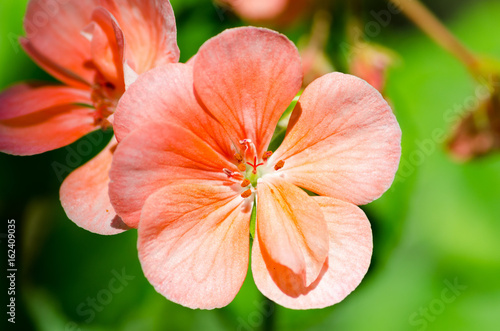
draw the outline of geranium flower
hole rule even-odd
[[[400,156],[400,129],[390,107],[373,87],[356,77],[339,73],[328,74],[311,83],[303,92],[293,112],[285,139],[274,154],[267,150],[276,124],[301,87],[302,71],[298,50],[286,37],[270,30],[249,27],[228,30],[206,42],[194,58],[193,66],[174,64],[152,70],[139,78],[120,101],[115,120],[115,130],[119,141],[110,172],[110,197],[115,208],[129,226],[138,228],[138,251],[144,274],[157,290],[167,298],[188,307],[208,309],[227,305],[237,294],[247,274],[251,213],[255,202],[256,216],[252,253],[252,272],[257,286],[264,295],[285,307],[301,309],[325,307],[340,301],[358,285],[368,269],[372,251],[372,237],[369,222],[357,204],[365,204],[379,197],[392,183]],[[310,196],[301,188],[314,192],[321,196]]]
[[[168,1],[110,0],[71,0],[61,3],[56,1],[30,0],[24,22],[27,37],[19,39],[22,47],[34,61],[63,84],[22,83],[9,88],[0,95],[0,151],[16,155],[33,155],[62,147],[71,143],[92,131],[110,127],[115,106],[128,85],[136,79],[137,75],[159,65],[179,61],[179,52],[176,42],[176,27],[172,9]],[[108,146],[95,158],[69,175],[61,186],[61,202],[70,219],[80,226],[97,233],[108,234],[120,232],[120,221],[109,201],[107,192],[109,179],[107,175],[116,141],[112,140]]]

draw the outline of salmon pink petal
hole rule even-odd
[[[152,68],[168,63],[178,62],[180,53],[177,45],[176,28],[174,13],[169,1],[147,0],[102,0],[102,4],[116,19],[123,32],[130,51],[130,55],[127,59],[128,64],[136,73],[141,74]]]
[[[145,275],[158,292],[170,300],[191,308],[213,309],[225,306],[233,300],[240,288],[247,273],[249,246],[249,224],[252,204],[245,203],[243,198],[229,186],[216,185],[181,184],[168,186],[157,192],[148,199],[144,206],[138,231],[138,248],[140,261]]]
[[[296,292],[301,294],[292,296],[278,288],[270,273],[271,269],[266,264],[266,258],[262,246],[262,241],[257,237],[254,241],[252,252],[252,272],[256,285],[263,294],[272,300],[285,307],[295,309],[310,309],[327,307],[341,301],[359,285],[369,267],[372,253],[372,234],[370,224],[362,210],[355,205],[328,197],[310,197],[320,206],[325,218],[328,227],[329,243],[329,252],[328,259],[325,263],[320,277],[313,283],[308,288],[295,283]],[[296,283],[294,277],[290,277],[290,282]]]
[[[99,71],[104,77],[106,81],[113,83],[119,90],[124,90],[125,85],[124,80],[125,42],[122,30],[112,15],[108,11],[101,7],[95,9],[92,15],[93,22],[92,24],[93,30],[91,33],[91,50],[93,62]]]
[[[377,90],[364,81],[356,77],[339,73],[330,73],[316,80],[307,87],[300,98],[292,114],[286,136],[282,144],[273,156],[273,160],[282,160],[286,163],[281,171],[284,177],[296,185],[321,195],[330,196],[359,205],[368,203],[379,197],[390,187],[399,163],[401,151],[401,130],[389,106]]]
[[[76,105],[61,105],[11,119],[4,120],[0,120],[0,151],[11,154],[18,155],[32,155],[41,153],[65,146],[73,142],[97,128],[94,124],[94,120],[92,116],[93,109]]]
[[[171,183],[180,179],[186,182],[209,183],[220,185],[226,184],[228,179],[222,170],[226,168],[232,171],[237,171],[237,167],[215,151],[204,141],[190,131],[176,125],[165,123],[147,123],[131,133],[120,142],[114,156],[110,176],[110,199],[116,211],[128,226],[137,228],[142,207],[147,198],[158,190]]]
[[[125,89],[127,89],[137,80],[139,76],[130,66],[126,60],[123,67],[124,71],[124,73]]]
[[[71,173],[64,181],[60,189],[60,195],[61,203],[68,217],[79,226],[89,231],[104,235],[116,234],[125,231],[127,227],[116,214],[109,200],[108,191],[108,187],[109,179],[108,174],[111,164],[113,153],[117,143],[114,137],[104,150],[95,157],[85,164]]]
[[[46,85],[38,83],[23,83],[15,85],[0,93],[0,121],[27,115],[46,109],[69,104],[91,104],[90,90],[86,89],[78,89],[64,86],[50,85]]]
[[[235,143],[245,139],[250,139],[255,143],[258,155],[262,155],[269,143],[279,118],[289,105],[301,87],[302,81],[302,69],[298,50],[286,37],[270,30],[251,27],[244,27],[227,30],[206,42],[199,50],[194,63],[194,81],[195,91],[207,109],[226,129]]]
[[[91,60],[90,46],[89,42],[81,33],[82,29],[90,23],[93,9],[99,5],[100,0],[90,0],[86,1],[74,0],[57,1],[43,0],[31,0],[28,5],[24,23],[27,39],[22,43],[25,49],[39,65],[60,80],[70,85],[77,84],[81,87],[82,81],[89,83],[93,81],[95,70],[89,64]]]
[[[318,204],[302,190],[278,177],[264,178],[258,184],[256,232],[268,269],[273,270],[271,276],[281,289],[287,293],[295,294],[295,284],[289,281],[289,275],[302,287],[307,287],[317,279],[328,255],[328,233],[324,217]]]
[[[119,103],[114,118],[114,129],[119,141],[134,129],[148,122],[163,122],[175,124],[186,128],[205,141],[217,151],[227,157],[232,159],[234,152],[230,141],[222,126],[207,113],[200,105],[196,99],[193,89],[193,71],[191,66],[184,64],[176,63],[153,69],[139,77],[137,81],[126,91]]]
[[[76,74],[56,63],[51,60],[37,50],[33,46],[27,38],[19,38],[19,42],[24,51],[43,69],[48,73],[62,82],[70,86],[79,88],[86,89],[90,88],[91,83],[80,77]]]

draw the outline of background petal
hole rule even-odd
[[[133,132],[120,142],[114,156],[110,173],[110,195],[111,201],[116,211],[122,218],[126,224],[132,227],[138,227],[140,212],[144,203],[148,197],[158,190],[171,183],[180,179],[186,182],[221,184],[229,182],[223,171],[224,167],[237,172],[236,167],[215,151],[205,142],[191,132],[181,127],[166,123],[148,123]]]
[[[262,155],[269,143],[279,118],[298,92],[302,83],[302,69],[298,49],[284,36],[270,30],[251,27],[228,29],[219,35],[207,41],[200,49],[194,61],[194,83],[196,92],[207,109],[227,130],[234,142],[244,139],[250,139],[255,143],[258,155]]]
[[[101,7],[97,7],[93,12],[92,17],[93,21],[91,25],[92,29],[90,41],[91,41],[91,50],[93,63],[102,75],[106,82],[110,82],[123,93],[125,89],[124,72],[124,67],[126,47],[123,32],[113,16],[108,11]]]
[[[249,226],[251,206],[244,203],[244,199],[229,186],[217,185],[170,185],[159,191],[148,199],[144,207],[138,232],[138,248],[140,261],[145,275],[154,286],[156,290],[170,300],[191,308],[211,309],[225,306],[233,300],[242,285],[247,272],[249,248]]]
[[[315,282],[308,287],[297,288],[299,295],[295,297],[288,295],[281,290],[272,279],[264,258],[260,240],[254,240],[252,251],[252,271],[255,282],[260,291],[270,299],[285,307],[295,309],[310,309],[330,306],[341,301],[359,285],[369,267],[372,253],[372,234],[370,224],[363,211],[356,206],[336,199],[324,197],[310,197],[320,206],[325,218],[328,227],[329,241],[329,256],[323,267],[322,274]]]
[[[19,83],[0,93],[0,120],[10,119],[34,113],[45,109],[70,104],[91,104],[90,89],[78,89],[59,85],[51,85],[39,83]]]
[[[95,69],[89,64],[91,60],[90,43],[80,32],[90,23],[92,11],[99,5],[100,0],[88,0],[84,1],[76,0],[57,1],[39,0],[31,0],[28,4],[24,23],[27,39],[23,43],[25,49],[39,65],[60,80],[70,85],[81,84],[81,80],[89,83],[93,81]]]
[[[109,177],[108,175],[114,150],[117,144],[116,140],[113,136],[113,138],[103,151],[84,165],[73,171],[63,182],[60,189],[60,195],[61,203],[68,217],[79,226],[89,231],[99,234],[108,235],[120,233],[128,228],[121,220],[114,210],[110,202],[108,192]]]
[[[401,132],[398,123],[389,106],[380,93],[364,81],[353,76],[339,73],[330,73],[316,80],[307,87],[300,98],[292,114],[286,136],[282,144],[273,156],[272,160],[285,160],[285,166],[281,171],[286,179],[301,187],[319,194],[333,197],[356,204],[365,204],[379,197],[390,187],[399,163],[401,152]]]
[[[139,74],[141,74],[152,68],[168,63],[178,62],[180,53],[177,44],[177,37],[174,13],[169,1],[147,0],[103,0],[102,5],[111,12],[118,22],[124,34],[131,56],[127,58],[128,63],[133,70]]]
[[[259,181],[257,188],[257,208],[256,231],[266,261],[267,269],[272,270],[271,274],[274,280],[282,290],[291,295],[299,295],[295,291],[297,287],[302,288],[309,285],[316,280],[328,255],[328,235],[325,220],[318,204],[302,190],[278,177],[266,177]],[[289,274],[294,276],[290,283]]]
[[[77,105],[64,105],[50,108],[23,116],[0,121],[0,151],[10,154],[19,155],[32,155],[45,152],[65,146],[73,142],[97,128],[94,124],[93,114],[94,110],[90,108]]]

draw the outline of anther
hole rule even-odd
[[[276,171],[282,168],[283,168],[283,167],[285,163],[283,160],[280,160],[274,167],[274,168]]]
[[[246,187],[250,185],[251,184],[250,180],[249,180],[245,178],[241,184],[241,187]]]
[[[246,171],[246,165],[244,163],[240,163],[239,165],[238,163],[238,169],[243,172],[244,171]]]
[[[244,191],[241,195],[242,198],[248,198],[252,193],[251,189],[247,189],[249,190]]]
[[[235,152],[234,157],[237,161],[238,163],[242,163],[243,162],[243,158],[241,154],[237,153],[236,154]]]
[[[266,151],[263,155],[262,157],[263,161],[267,161],[267,159],[274,153],[271,151]]]

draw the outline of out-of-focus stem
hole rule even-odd
[[[329,35],[331,23],[331,16],[327,11],[320,10],[315,13],[311,30],[311,38],[309,43],[309,47],[312,47],[318,50],[323,51],[327,43]]]
[[[475,55],[469,50],[421,3],[417,0],[388,0],[401,9],[404,14],[409,18],[438,44],[446,50],[451,53],[464,63],[468,70],[476,76],[478,75],[479,63]]]

